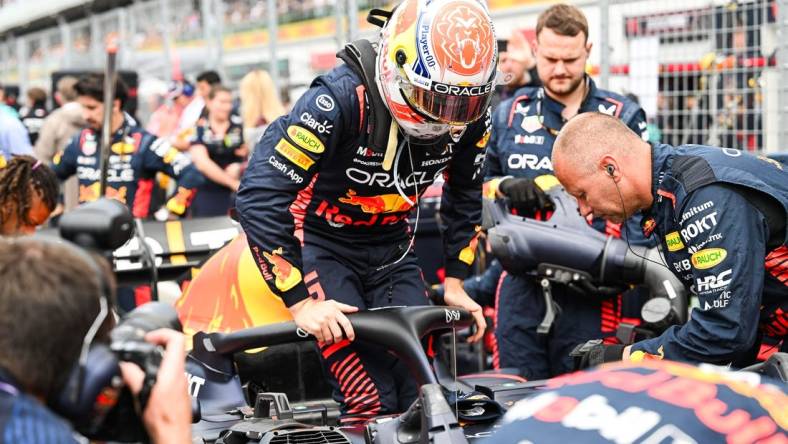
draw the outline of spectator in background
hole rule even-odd
[[[195,93],[195,87],[190,83],[186,81],[174,81],[170,86],[164,103],[153,112],[149,120],[146,130],[151,133],[161,138],[170,139],[177,135],[179,122],[184,110],[191,103]]]
[[[186,106],[181,115],[178,126],[178,134],[176,138],[173,142],[173,146],[181,150],[189,149],[189,141],[193,134],[191,132],[196,126],[199,119],[204,116],[204,108],[209,95],[213,87],[221,84],[221,78],[217,72],[212,70],[203,72],[196,77],[197,96]]]
[[[19,155],[31,155],[33,152],[26,129],[20,120],[9,113],[0,111],[0,168],[5,167],[10,161],[12,156]]]
[[[536,60],[534,57],[530,46],[522,32],[518,30],[514,30],[509,40],[498,40],[499,58],[498,66],[500,71],[506,74],[510,74],[512,77],[508,84],[497,87],[496,90],[497,95],[494,97],[493,108],[496,108],[498,102],[506,99],[512,96],[516,90],[526,86],[540,86],[541,82],[539,78],[536,66]]]
[[[8,104],[6,97],[5,88],[0,84],[0,113],[11,116],[15,118],[19,117],[17,110]]]
[[[57,83],[57,89],[54,95],[54,99],[59,106],[46,117],[40,130],[34,149],[35,156],[47,164],[52,163],[55,154],[64,149],[72,137],[82,128],[86,125],[82,113],[82,107],[77,101],[77,94],[75,88],[78,79],[71,76],[67,76],[60,79]],[[63,187],[63,198],[64,209],[68,211],[78,205],[78,184],[76,176],[65,181]]]
[[[207,115],[199,120],[190,143],[190,153],[195,166],[208,179],[198,189],[191,206],[191,215],[195,217],[226,215],[233,204],[233,195],[238,189],[243,163],[248,155],[248,149],[244,141],[242,121],[232,114],[232,92],[227,88],[220,85],[214,87],[208,95]]]
[[[27,100],[26,104],[20,111],[20,118],[23,124],[27,129],[29,135],[30,143],[35,145],[45,118],[48,114],[46,106],[47,94],[43,89],[37,87],[29,88],[26,94]]]
[[[284,109],[275,86],[269,74],[263,70],[255,70],[246,74],[240,82],[241,116],[243,121],[244,139],[254,145],[262,135],[269,124],[285,113]]]
[[[39,160],[31,156],[25,155],[14,157],[4,169],[0,170],[0,236],[27,235],[32,234],[38,226],[44,223],[56,207],[59,193],[59,182],[53,171]]]

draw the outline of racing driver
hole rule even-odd
[[[363,422],[372,416],[403,411],[416,397],[416,387],[402,364],[381,348],[352,342],[355,334],[344,313],[389,306],[429,305],[424,281],[412,250],[414,236],[406,220],[415,206],[417,232],[419,196],[434,180],[444,180],[440,213],[444,226],[445,304],[467,309],[475,316],[477,331],[469,340],[476,341],[483,335],[486,326],[480,306],[471,300],[461,286],[473,260],[481,216],[482,171],[489,130],[489,102],[496,83],[497,49],[491,20],[483,2],[472,0],[405,0],[393,11],[370,17],[383,25],[379,42],[355,41],[337,55],[346,63],[315,80],[290,113],[271,124],[257,146],[238,193],[236,206],[254,257],[265,280],[289,308],[298,326],[318,339],[322,359],[342,412],[342,424]]]

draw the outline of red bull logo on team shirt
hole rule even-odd
[[[346,197],[340,197],[339,201],[346,204],[359,206],[364,213],[377,214],[396,213],[410,210],[413,205],[404,199],[404,197],[396,193],[371,196],[358,196],[354,190],[350,189],[346,194]],[[415,203],[417,196],[409,196],[410,201]]]

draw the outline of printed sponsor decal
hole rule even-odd
[[[477,141],[476,146],[478,148],[485,148],[489,140],[491,134],[491,130],[488,128],[480,139]]]
[[[684,248],[684,244],[682,242],[678,232],[674,231],[666,235],[665,239],[668,250],[672,252],[678,251]]]
[[[300,121],[306,126],[322,135],[330,135],[333,128],[333,124],[330,124],[328,120],[323,120],[322,123],[314,119],[314,117],[308,112],[303,112],[300,117]]]
[[[323,143],[311,132],[297,125],[290,125],[287,130],[287,134],[296,145],[308,151],[315,153],[322,153],[325,149]]]
[[[514,144],[532,144],[543,145],[545,140],[545,136],[525,135],[521,135],[519,134],[514,136]]]
[[[644,218],[641,223],[641,228],[643,233],[646,238],[650,237],[653,232],[656,228],[657,225],[655,220],[652,216],[648,218]]]
[[[364,226],[368,227],[382,225],[390,225],[399,223],[408,218],[408,212],[393,213],[388,215],[376,214],[372,214],[368,220],[356,219],[349,215],[341,213],[339,207],[323,200],[315,211],[315,215],[319,217],[324,217],[329,225],[335,228],[340,228],[346,226]]]
[[[694,245],[691,245],[687,250],[691,255],[701,250],[705,246],[712,242],[717,241],[722,239],[722,233],[716,233],[711,235],[704,241]]]
[[[297,184],[301,184],[304,180],[302,176],[297,173],[294,169],[289,167],[272,155],[269,158],[269,162],[273,167],[281,172],[286,176],[293,182]]]
[[[683,213],[679,221],[679,224],[683,224],[686,220],[702,212],[715,206],[713,201],[707,201],[702,204],[692,207]]]
[[[526,169],[539,170],[544,169],[553,171],[553,167],[550,158],[546,156],[540,158],[539,156],[532,154],[514,153],[508,156],[507,163],[509,168],[516,169]]]
[[[435,54],[436,59],[441,67],[457,74],[470,76],[484,72],[491,64],[496,49],[492,26],[481,6],[467,2],[448,2],[435,16],[431,36],[431,41]]]
[[[717,225],[717,218],[716,220],[717,211],[715,211],[697,220],[687,223],[685,227],[680,230],[681,236],[686,243],[690,243],[693,239],[711,229]]]
[[[690,259],[683,259],[682,261],[676,262],[673,263],[674,269],[679,273],[690,270],[691,266],[691,264]]]
[[[537,131],[543,128],[543,119],[541,116],[534,115],[530,116],[525,116],[521,123],[521,128],[528,133],[532,133]]]
[[[722,152],[730,157],[739,157],[743,154],[740,150],[732,148],[721,148]]]
[[[598,104],[598,112],[611,116],[615,116],[614,115],[616,111],[617,107],[614,103],[608,107],[606,107],[602,104]]]
[[[333,110],[335,106],[334,99],[330,96],[326,94],[319,94],[315,100],[315,103],[318,108],[324,111],[329,112]]]
[[[81,149],[82,153],[87,156],[91,156],[95,154],[97,149],[97,142],[94,140],[87,140],[82,144]]]
[[[716,275],[712,275],[701,278],[697,278],[696,287],[696,291],[699,293],[715,292],[725,288],[731,281],[730,275],[732,274],[732,269],[728,269]]]
[[[721,263],[727,257],[727,250],[720,248],[707,248],[709,249],[704,249],[695,253],[691,256],[691,261],[694,268],[701,270],[711,268]]]
[[[346,204],[359,206],[364,213],[375,214],[381,214],[394,213],[408,211],[412,208],[412,204],[407,202],[402,196],[396,193],[371,196],[358,196],[354,190],[351,189],[346,192],[346,197],[339,197],[339,201]],[[412,203],[416,201],[417,196],[408,196]]]
[[[724,291],[721,295],[709,303],[709,301],[705,301],[704,306],[704,310],[709,310],[717,308],[724,308],[728,306],[730,302],[731,295],[731,291]]]
[[[314,160],[284,139],[280,139],[275,148],[277,152],[278,152],[294,164],[304,170],[308,170],[314,163]]]
[[[275,285],[279,290],[284,292],[289,290],[299,283],[301,280],[301,272],[281,256],[284,248],[280,247],[270,253],[270,254],[264,251],[263,254],[267,261],[273,265],[271,271],[275,276]]]

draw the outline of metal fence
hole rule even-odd
[[[786,51],[788,26],[785,13],[788,2],[768,0],[730,2],[683,0],[660,1],[601,1],[591,6],[599,11],[600,18],[598,22],[599,80],[612,89],[635,94],[650,118],[652,138],[671,144],[698,143],[756,151],[788,150],[788,133],[786,115],[788,108],[788,69]]]
[[[570,0],[584,11],[591,27],[589,36],[594,45],[589,70],[602,87],[636,95],[649,117],[653,139],[671,143],[705,143],[749,150],[788,150],[788,0],[755,0],[734,2],[715,0]],[[267,68],[275,59],[277,69],[272,72],[281,85],[306,82],[317,72],[332,67],[337,46],[360,33],[370,35],[372,31],[347,11],[362,11],[394,2],[383,0],[148,0],[69,23],[62,21],[57,27],[0,41],[0,80],[21,86],[23,92],[29,85],[49,86],[49,75],[56,69],[96,68],[102,65],[104,38],[112,31],[121,37],[120,67],[137,70],[142,78],[153,77],[164,79],[209,68],[221,70],[232,83],[253,67]],[[553,2],[539,1],[488,0],[499,34],[519,29],[532,37],[537,15]]]

